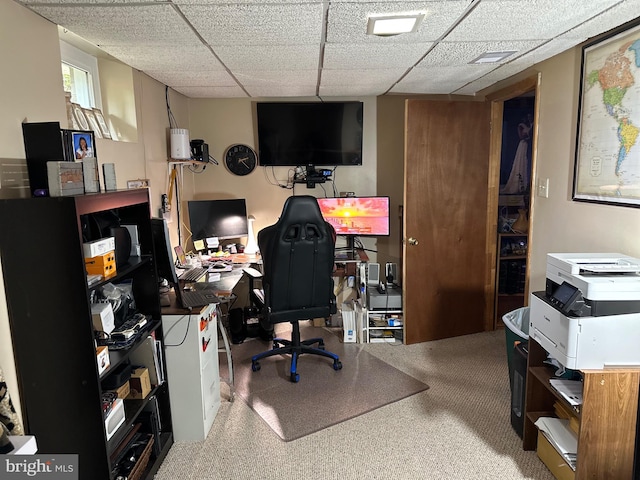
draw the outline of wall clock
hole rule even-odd
[[[257,165],[257,156],[254,150],[249,146],[241,144],[235,144],[228,148],[225,154],[225,164],[230,172],[236,175],[244,176],[252,172]]]

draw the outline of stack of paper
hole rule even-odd
[[[552,387],[565,399],[574,407],[582,404],[582,395],[583,385],[581,381],[575,380],[568,380],[556,378],[553,378],[549,380]]]
[[[577,449],[577,437],[574,432],[570,429],[568,420],[549,417],[540,417],[535,423],[536,427],[543,433],[549,442],[560,454],[575,472],[576,465]]]

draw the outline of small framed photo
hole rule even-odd
[[[79,104],[72,103],[73,111],[74,116],[79,129],[84,130],[90,130],[90,126],[82,108]]]
[[[90,126],[90,129],[94,131],[95,136],[98,138],[103,138],[100,126],[98,122],[92,109],[84,108],[83,111],[88,122]]]
[[[71,134],[71,140],[75,161],[81,161],[85,158],[90,157],[96,157],[94,137],[93,133],[90,131],[78,132],[74,130]]]
[[[127,188],[130,189],[141,188],[145,188],[149,187],[149,179],[138,179],[136,180],[128,180],[127,183]]]
[[[93,108],[93,112],[101,131],[103,138],[111,139],[112,137],[108,126],[100,109]]]

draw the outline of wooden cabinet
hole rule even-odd
[[[65,197],[0,200],[0,253],[25,430],[36,437],[40,453],[79,454],[79,479],[113,480],[112,470],[118,453],[132,432],[139,427],[143,411],[151,407],[151,397],[162,428],[157,437],[155,450],[142,478],[152,478],[173,442],[167,381],[154,387],[144,399],[124,401],[125,421],[107,441],[102,401],[103,383],[118,367],[130,362],[130,357],[144,342],[148,335],[154,335],[156,340],[163,341],[156,269],[154,262],[148,189],[131,190]],[[129,348],[109,351],[110,368],[99,374],[96,359],[95,333],[91,313],[91,295],[108,282],[130,284],[136,310],[150,319],[143,335],[139,336]],[[92,239],[89,224],[104,212],[117,218],[120,224],[137,225],[141,252],[118,266],[116,276],[88,287],[82,243]]]
[[[496,272],[495,315],[495,326],[504,326],[502,319],[503,315],[525,305],[525,296],[527,269],[527,248],[528,238],[527,234],[507,233],[498,233],[498,245]]]
[[[586,370],[581,372],[583,380],[583,404],[573,413],[579,422],[577,462],[575,473],[575,480],[591,479],[606,480],[631,479],[633,474],[638,404],[638,394],[640,382],[640,369],[607,369],[603,370]],[[549,381],[554,371],[543,363],[547,356],[546,352],[535,340],[529,339],[529,346],[523,442],[523,449],[528,450],[536,450],[538,430],[534,424],[538,418],[545,416],[554,416],[554,403],[558,402],[568,410],[574,410],[551,386]]]

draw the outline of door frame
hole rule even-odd
[[[488,186],[487,191],[487,226],[486,230],[487,260],[488,264],[485,293],[486,297],[484,318],[486,331],[496,330],[495,307],[497,246],[498,236],[497,226],[501,160],[504,102],[532,91],[535,91],[533,135],[531,166],[531,188],[529,212],[528,246],[531,242],[535,200],[535,192],[537,183],[536,164],[537,154],[539,115],[539,95],[541,74],[539,74],[524,79],[514,84],[487,95],[486,99],[491,102],[490,111],[490,120],[491,124],[490,133]],[[529,278],[531,278],[527,267],[525,279],[525,293],[524,304],[528,305]],[[531,249],[527,247],[526,264],[529,265]]]

